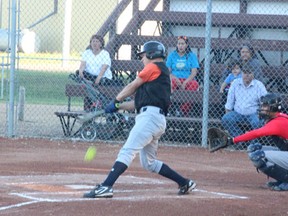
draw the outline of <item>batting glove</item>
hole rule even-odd
[[[105,113],[113,113],[118,111],[119,110],[120,102],[121,101],[119,101],[115,99],[116,100],[111,101],[106,107],[105,109]]]

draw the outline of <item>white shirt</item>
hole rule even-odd
[[[100,73],[102,65],[107,65],[109,66],[105,72],[103,76],[109,79],[112,79],[112,73],[110,68],[111,66],[111,59],[109,54],[106,50],[102,49],[99,54],[95,55],[93,53],[91,49],[88,49],[84,51],[82,55],[82,61],[85,61],[86,63],[85,71],[93,75],[97,75]]]
[[[243,82],[243,78],[237,78],[239,79],[235,79],[228,91],[227,101],[225,105],[225,108],[229,110],[233,110],[242,115],[246,115],[255,114],[260,104],[260,100],[261,96],[267,95],[267,91],[263,83],[258,80],[252,80],[252,82],[246,87]]]

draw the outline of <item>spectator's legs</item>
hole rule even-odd
[[[84,110],[87,111],[92,111],[93,106],[93,102],[91,98],[87,97],[85,97],[84,100]],[[95,81],[97,77],[98,76],[95,76],[85,71],[83,73],[85,79],[89,80],[93,82],[95,82]]]
[[[199,85],[197,81],[196,80],[192,80],[188,82],[185,89],[188,90],[193,91],[197,91],[199,87]]]
[[[239,122],[243,122],[243,116],[238,113],[234,111],[231,111],[227,113],[222,117],[222,125],[224,128],[224,129],[228,131],[231,136],[235,137],[243,133],[243,132],[240,128],[238,124]]]
[[[248,122],[251,126],[253,129],[259,128],[260,126],[260,121],[257,114],[253,114],[251,115],[247,115],[246,118]]]
[[[88,112],[92,111],[90,109],[93,103],[89,97],[85,97],[84,100],[84,110]]]
[[[171,82],[171,86],[172,90],[176,90],[177,88],[176,79],[172,78]]]
[[[185,90],[193,91],[197,91],[199,87],[199,85],[197,81],[195,80],[191,80],[193,81],[189,81],[186,85]],[[187,102],[183,103],[180,107],[180,108],[184,115],[188,115],[192,107],[192,103],[190,102]],[[181,79],[182,84],[185,80],[186,79]]]

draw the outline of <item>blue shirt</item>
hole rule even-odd
[[[191,70],[194,68],[199,68],[199,65],[198,60],[196,56],[193,52],[190,52],[181,57],[177,52],[175,49],[173,52],[169,54],[166,62],[166,66],[170,69],[171,69],[172,74],[178,78],[182,78],[187,79],[191,74]]]
[[[254,78],[262,82],[263,80],[263,76],[260,62],[259,61],[257,58],[253,58],[251,59],[247,62],[246,63],[244,62],[240,59],[240,61],[242,66],[246,64],[248,64],[251,69],[253,70]],[[222,76],[222,80],[226,80],[225,79],[229,74],[230,72],[231,74],[231,70],[227,69],[226,68],[223,72]]]
[[[242,77],[241,79],[237,79],[233,81],[228,92],[227,101],[225,105],[225,108],[229,110],[233,110],[242,115],[248,115],[255,114],[260,104],[260,100],[261,96],[267,95],[267,91],[263,83],[255,79],[246,87],[243,82],[243,81]]]
[[[227,77],[224,82],[227,84],[233,83],[231,82],[238,78],[241,78],[242,76],[242,74],[240,73],[236,76],[232,73],[230,73]]]

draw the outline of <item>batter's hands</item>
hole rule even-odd
[[[119,109],[120,103],[119,101],[115,99],[116,100],[111,101],[106,107],[105,109],[105,113],[113,113],[118,111]]]

